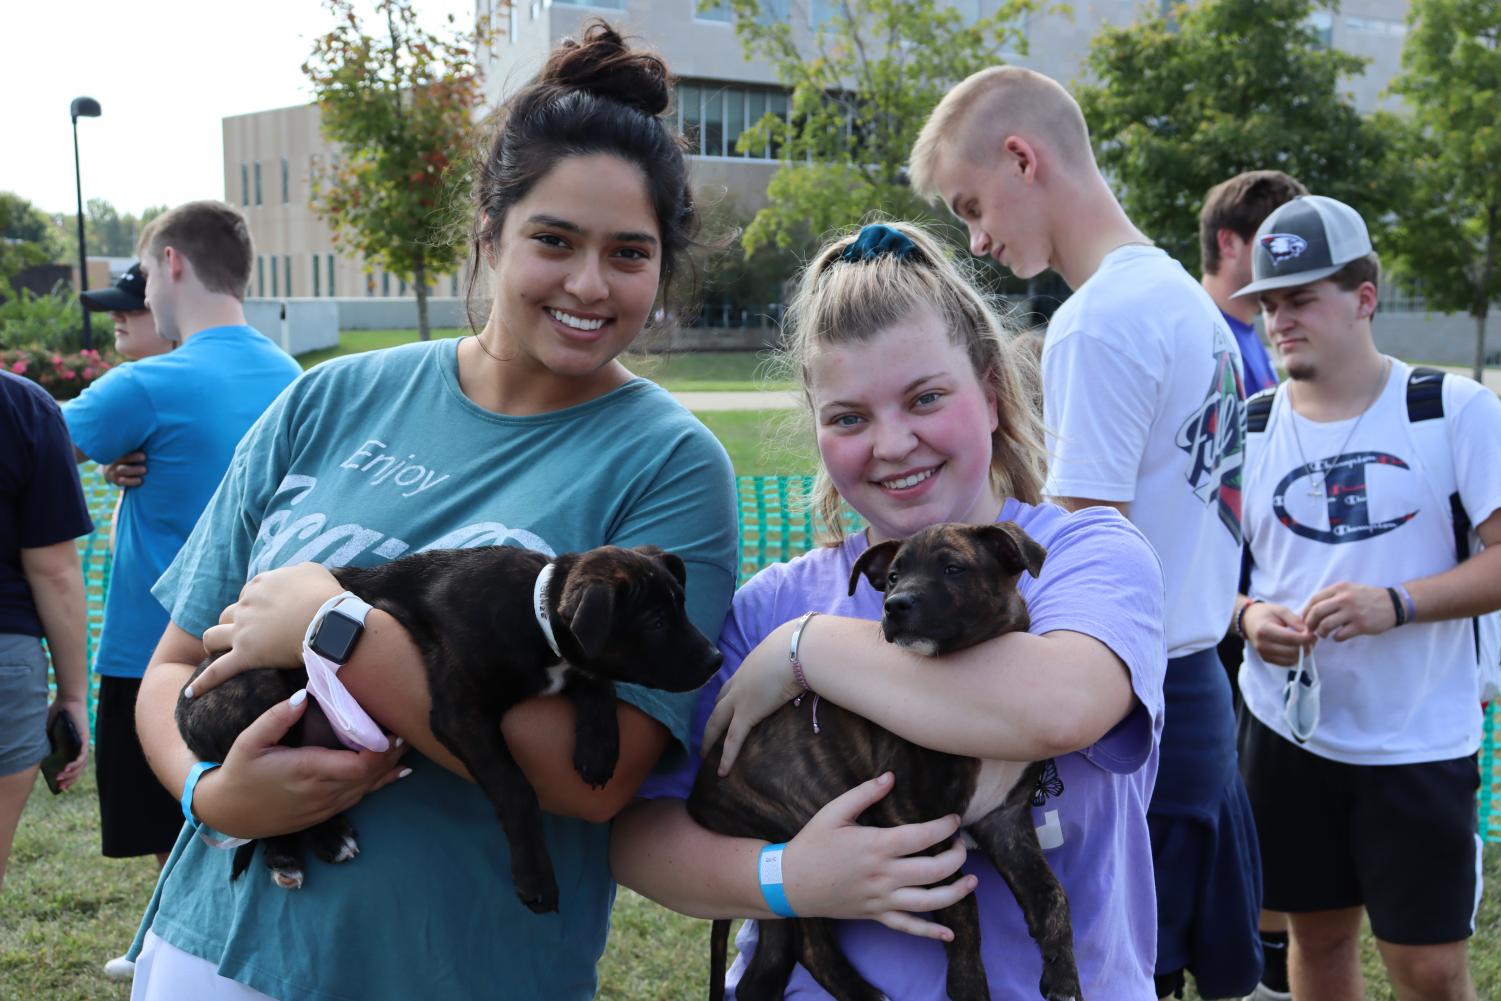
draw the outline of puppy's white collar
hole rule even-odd
[[[533,596],[533,607],[536,620],[552,652],[561,659],[562,656],[551,625],[547,599],[547,589],[554,571],[554,563],[548,562],[540,571],[535,582]]]

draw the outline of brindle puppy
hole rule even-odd
[[[682,693],[700,687],[719,667],[721,655],[688,620],[684,605],[685,568],[681,558],[653,547],[606,547],[556,557],[544,603],[562,658],[550,649],[533,609],[533,586],[548,557],[516,546],[425,551],[370,568],[345,567],[331,571],[342,586],[399,620],[422,652],[431,698],[431,731],[466,767],[491,801],[512,849],[512,874],[520,901],[538,914],[558,909],[558,890],[544,840],[538,797],[509,751],[499,725],[504,712],[531,696],[560,690],[576,707],[574,767],[591,786],[603,787],[615,772],[619,741],[614,682],[623,682]],[[249,670],[190,700],[179,698],[175,718],[189,748],[202,760],[223,761],[236,736],[262,713],[306,684],[305,671],[262,668]],[[323,861],[338,862],[357,855],[353,829],[341,814],[305,832],[266,840],[265,860],[280,886],[301,886],[303,835]],[[339,747],[325,717],[311,705],[288,743],[313,742]],[[247,869],[253,843],[237,851],[231,880]]]
[[[859,817],[863,825],[891,827],[958,813],[966,832],[1007,881],[1044,956],[1040,992],[1049,1001],[1080,998],[1067,898],[1041,851],[1029,809],[1047,763],[984,761],[921,748],[823,699],[816,703],[820,732],[811,729],[812,698],[784,706],[751,731],[728,778],[717,776],[722,743],[708,751],[687,806],[691,815],[705,827],[726,834],[789,842],[825,804],[859,783],[890,769],[896,776],[893,791]],[[849,585],[853,596],[862,573],[877,590],[885,591],[882,628],[886,640],[929,657],[963,649],[1004,633],[1028,629],[1029,615],[1015,584],[1022,571],[1038,576],[1046,552],[1013,522],[990,525],[942,524],[925,529],[904,542],[890,541],[869,548],[855,563]],[[782,999],[793,965],[800,961],[814,979],[838,1001],[878,1001],[886,995],[863,979],[837,946],[832,922],[820,918],[761,921],[756,951],[736,989],[741,1001]],[[947,992],[954,1001],[988,1001],[990,995],[980,952],[978,907],[973,894],[934,915],[955,933],[948,954]],[[722,999],[728,921],[714,922],[710,998]]]

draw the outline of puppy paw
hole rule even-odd
[[[522,904],[534,913],[543,914],[557,911],[559,904],[559,892],[555,882],[550,879],[543,881],[538,881],[533,885],[523,885],[518,881],[516,889],[518,898]]]
[[[1040,986],[1041,995],[1048,1001],[1081,1001],[1082,995],[1077,972],[1071,968],[1059,970],[1045,963]]]
[[[613,748],[602,751],[597,748],[576,745],[574,760],[574,768],[584,782],[594,788],[602,788],[607,784],[613,775],[616,766],[618,755]]]
[[[302,887],[304,880],[304,874],[300,868],[272,868],[270,873],[273,883],[282,889],[291,890],[296,890]]]
[[[350,860],[357,856],[360,852],[355,829],[342,814],[327,820],[312,830],[309,834],[314,855],[326,863],[337,864]]]

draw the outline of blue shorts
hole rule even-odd
[[[1206,998],[1238,998],[1253,992],[1262,973],[1263,956],[1258,927],[1262,893],[1262,872],[1253,813],[1240,775],[1232,774],[1222,793],[1214,819],[1148,813],[1148,821],[1153,853],[1158,913],[1158,947],[1155,972],[1159,979],[1186,971],[1193,975],[1199,996]]]
[[[48,660],[38,637],[21,634],[0,634],[0,776],[8,776],[35,766],[48,754],[49,748],[46,732],[46,718],[48,706]]]

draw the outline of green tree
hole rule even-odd
[[[768,201],[746,229],[742,243],[748,257],[764,246],[804,249],[830,231],[860,222],[875,206],[895,217],[923,218],[931,209],[908,188],[901,173],[920,128],[946,90],[973,72],[1001,62],[1003,50],[1025,51],[1025,37],[1014,27],[1022,15],[1040,8],[1040,0],[1003,0],[993,15],[970,22],[953,7],[932,0],[829,0],[829,17],[810,31],[786,17],[767,17],[767,12],[787,12],[786,0],[730,0],[736,31],[747,57],[767,59],[791,94],[790,122],[768,114],[740,137],[739,148],[743,153],[770,146],[785,163],[768,184]]]
[[[1481,380],[1484,366],[1486,325],[1491,302],[1501,295],[1501,128],[1495,106],[1501,94],[1501,4],[1493,0],[1414,0],[1409,9],[1409,30],[1402,54],[1403,72],[1391,87],[1411,104],[1418,129],[1407,160],[1413,176],[1413,193],[1397,207],[1397,270],[1417,282],[1429,304],[1440,310],[1465,311],[1476,321],[1474,377]]]
[[[1309,19],[1314,10],[1333,5],[1299,0],[1205,0],[1144,16],[1131,25],[1105,28],[1093,39],[1086,69],[1097,82],[1076,91],[1090,126],[1099,164],[1112,181],[1133,221],[1192,271],[1200,265],[1196,221],[1208,188],[1246,169],[1280,169],[1298,178],[1313,192],[1334,197],[1357,207],[1368,220],[1378,221],[1400,197],[1393,142],[1405,129],[1399,118],[1383,112],[1363,117],[1340,86],[1340,78],[1360,73],[1366,61],[1323,44]]]
[[[429,281],[460,266],[465,248],[445,210],[467,178],[468,153],[476,142],[475,113],[483,97],[478,53],[491,34],[487,22],[466,33],[456,29],[451,15],[447,34],[435,35],[418,24],[413,0],[377,0],[376,11],[385,31],[376,35],[367,34],[351,0],[325,0],[337,27],[317,40],[303,70],[312,83],[320,109],[322,135],[338,148],[336,156],[313,172],[314,210],[331,225],[335,243],[411,283],[415,290],[421,339],[430,338],[427,303]]]
[[[0,191],[0,289],[9,288],[11,279],[20,271],[32,266],[65,259],[66,249],[49,217],[26,199],[11,192]]]

